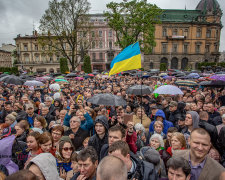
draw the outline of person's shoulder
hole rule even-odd
[[[214,171],[215,170],[221,172],[225,171],[225,169],[220,163],[208,156],[207,157],[206,164],[204,165],[208,166],[213,167],[212,170]]]
[[[177,156],[182,157],[188,160],[189,158],[189,154],[190,150],[176,150],[173,152],[173,156]]]

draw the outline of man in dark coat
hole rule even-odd
[[[218,125],[222,123],[222,120],[221,123],[220,122],[216,122],[215,119],[216,117],[220,117],[220,113],[216,111],[215,110],[214,104],[212,103],[208,103],[207,105],[207,109],[209,116],[208,123],[209,123],[215,126]]]
[[[96,134],[92,136],[89,140],[88,145],[94,147],[95,151],[96,150],[98,157],[100,157],[100,153],[101,149],[104,144],[108,144],[108,120],[106,116],[102,115],[98,116],[97,116],[94,123],[95,123],[95,130]]]
[[[171,101],[169,105],[169,106],[170,113],[168,121],[172,122],[174,125],[174,126],[177,125],[178,121],[178,120],[182,119],[181,113],[179,112],[178,107],[178,103],[175,101]]]

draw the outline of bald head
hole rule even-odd
[[[110,155],[102,159],[102,160],[99,165],[97,169],[97,180],[106,180],[104,179],[111,180],[127,180],[127,168],[124,162],[120,159],[114,156],[110,156]]]

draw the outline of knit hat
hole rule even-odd
[[[140,154],[143,159],[155,165],[158,165],[160,162],[160,156],[159,152],[154,149],[155,148],[149,147],[145,146],[147,147],[142,147],[140,150]]]
[[[94,123],[95,123],[96,126],[96,123],[101,123],[106,129],[107,131],[109,127],[108,122],[108,120],[106,116],[104,115],[101,115],[97,116]]]

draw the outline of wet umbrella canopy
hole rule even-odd
[[[114,106],[122,106],[126,105],[126,102],[122,97],[114,95],[109,93],[104,93],[106,94],[99,94],[95,95],[91,98],[86,101],[89,102],[93,104],[99,105]]]
[[[154,90],[150,87],[145,85],[134,85],[136,86],[129,87],[127,90],[127,94],[142,95],[147,94],[151,94],[153,91]]]
[[[8,84],[21,85],[25,84],[24,83],[24,81],[20,78],[17,76],[13,75],[10,75],[0,78],[0,81],[4,82]]]
[[[182,90],[177,87],[172,85],[164,85],[162,86],[161,86],[155,90],[154,91],[153,93],[164,94],[172,95],[185,94],[181,91]]]

